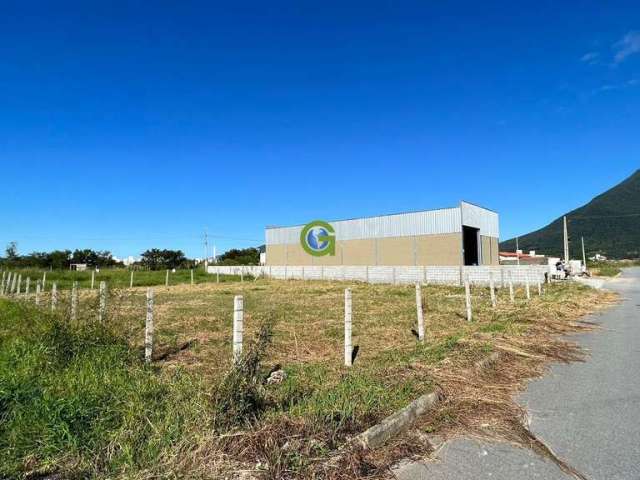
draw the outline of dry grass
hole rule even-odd
[[[386,476],[390,464],[405,455],[429,454],[430,448],[421,433],[453,436],[465,433],[503,439],[532,447],[544,454],[544,447],[528,434],[524,413],[513,400],[513,395],[523,389],[527,380],[543,374],[551,361],[581,361],[585,353],[559,335],[593,329],[595,325],[582,322],[580,318],[615,301],[613,294],[570,283],[548,285],[542,298],[532,289],[532,300],[526,301],[523,288],[516,291],[517,302],[511,305],[507,289],[498,289],[498,308],[492,308],[488,288],[472,287],[474,322],[466,322],[462,288],[430,285],[422,288],[427,338],[424,345],[419,345],[411,331],[416,327],[415,287],[409,286],[370,285],[357,283],[258,280],[241,283],[186,285],[155,288],[155,319],[158,349],[173,352],[156,365],[168,371],[181,367],[216,384],[230,366],[233,295],[244,294],[246,337],[253,335],[265,319],[275,319],[273,345],[267,357],[268,365],[282,365],[290,375],[285,385],[274,389],[273,395],[288,402],[250,429],[221,437],[210,436],[187,448],[169,463],[173,469],[198,476],[224,477],[224,472],[244,470],[255,477],[278,478],[366,478]],[[422,420],[416,429],[379,451],[339,450],[346,440],[419,395],[438,386],[446,397],[440,407]],[[112,292],[109,320],[122,326],[135,344],[142,347],[144,319],[144,287]],[[353,291],[353,343],[360,348],[354,367],[347,372],[343,365],[343,297],[346,286]],[[501,352],[498,361],[479,371],[474,365],[492,352]],[[81,299],[88,316],[96,304],[96,292],[85,292]],[[181,350],[176,347],[194,339],[192,347]],[[60,308],[68,308],[66,298],[61,298]],[[299,392],[293,401],[290,391]]]

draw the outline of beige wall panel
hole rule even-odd
[[[491,239],[492,262],[491,264],[494,265],[499,265],[499,239],[494,237],[490,237]]]
[[[459,265],[461,260],[461,233],[429,235],[413,237],[396,237],[336,242],[336,256],[314,257],[305,252],[299,244],[279,245],[267,245],[267,265],[369,265],[376,265],[376,244],[377,242],[378,265]],[[482,247],[482,263],[486,265],[491,264],[498,264],[498,240],[491,237],[481,237]]]
[[[425,235],[416,237],[417,245],[417,265],[442,266],[460,265],[461,261],[461,233],[453,233],[451,234]]]
[[[286,246],[287,254],[287,265],[298,266],[309,265],[313,265],[312,260],[314,257],[305,251],[300,244],[289,244]]]
[[[266,245],[266,265],[273,265],[277,266],[285,264],[285,245]]]
[[[361,240],[351,240],[339,242],[339,246],[342,250],[342,256],[344,265],[375,265],[375,239],[363,239]]]
[[[498,239],[494,237],[481,236],[482,254],[482,265],[499,265]]]
[[[491,264],[491,250],[490,237],[482,236],[481,234],[480,238],[481,246],[481,265],[487,265]]]
[[[336,244],[336,251],[334,256],[328,255],[323,256],[319,257],[313,257],[313,265],[322,265],[329,266],[342,265],[343,250],[342,246],[342,242],[337,241]]]
[[[390,266],[395,265],[414,265],[414,237],[390,237],[388,238],[379,238],[377,241],[378,261],[378,265]]]

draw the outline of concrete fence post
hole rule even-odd
[[[351,289],[347,288],[344,293],[344,362],[345,366],[350,367],[352,366],[353,357],[352,336],[352,296]]]
[[[18,276],[18,278],[16,291],[16,295],[20,295],[21,292],[22,276],[20,273]]]
[[[542,290],[542,286],[539,278],[537,281],[538,295],[541,296],[542,296],[543,292]]]
[[[95,270],[92,270],[91,279],[91,287],[92,291],[94,289],[95,279]]]
[[[39,280],[37,280],[36,286],[35,301],[35,305],[38,306],[40,305],[40,301],[41,285],[41,281]]]
[[[15,272],[13,275],[12,283],[11,287],[10,294],[15,294],[17,287],[17,280],[18,276]]]
[[[134,272],[135,271],[131,270],[130,275],[130,288],[133,288],[134,276]]]
[[[464,281],[465,297],[465,298],[467,321],[472,321],[472,314],[471,297],[469,281],[468,277],[465,277]]]
[[[46,290],[46,271],[43,272],[42,285],[42,292],[44,293]]]
[[[396,285],[396,268],[394,265],[392,268],[392,284],[395,285]]]
[[[530,290],[530,286],[529,271],[527,271],[525,275],[525,284],[526,298],[529,300],[531,297]]]
[[[2,279],[0,285],[0,294],[3,294],[4,292],[4,288],[6,276],[6,271],[3,270],[2,275]]]
[[[146,299],[146,309],[145,332],[145,362],[149,363],[152,359],[153,347],[153,339],[154,331],[153,314],[154,292],[152,288],[147,288]]]
[[[493,273],[493,272],[489,271],[489,282],[490,294],[492,306],[494,308],[496,308],[497,304],[495,288]]]
[[[107,302],[106,281],[100,281],[99,286],[99,299],[98,320],[100,323],[104,322],[106,314],[106,300]]]
[[[423,309],[421,288],[420,283],[416,283],[415,287],[416,291],[416,305],[417,311],[418,333],[418,339],[420,342],[424,342],[424,335],[425,331],[424,320],[424,314]]]
[[[12,272],[8,272],[6,281],[3,287],[2,292],[5,296],[6,295],[10,293],[10,288],[12,276]]]
[[[220,270],[216,269],[216,283],[219,283],[219,271]]]
[[[190,269],[190,282],[193,287],[194,284],[194,270],[192,269]]]
[[[75,322],[77,319],[78,291],[77,293],[78,282],[74,281],[72,285],[71,296],[71,302],[70,313],[71,321]]]
[[[241,358],[243,347],[243,320],[244,316],[243,295],[236,295],[234,299],[233,328],[233,360],[234,364],[238,364]]]
[[[165,281],[165,286],[168,287],[169,285],[169,271],[167,268],[166,272]]]
[[[243,276],[244,278],[243,272],[244,268],[242,267],[240,267],[240,275],[241,283],[244,281]]]
[[[53,281],[52,285],[51,294],[51,311],[55,311],[57,307],[57,283]]]
[[[27,277],[26,281],[25,290],[25,296],[28,296],[30,292],[30,277]]]
[[[513,276],[511,270],[509,273],[509,288],[510,302],[513,304],[515,301],[514,289],[513,284]]]

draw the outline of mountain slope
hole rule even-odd
[[[580,258],[581,254],[580,236],[584,236],[586,255],[600,253],[612,258],[640,258],[640,169],[633,174],[616,186],[596,197],[587,204],[567,214],[570,242],[570,253],[572,258]],[[562,216],[541,229],[519,237],[519,247],[524,251],[532,250],[549,255],[562,256],[563,245],[562,234]],[[509,239],[500,244],[501,251],[515,251],[515,239]]]

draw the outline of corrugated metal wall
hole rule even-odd
[[[461,224],[463,225],[480,229],[480,235],[490,237],[499,238],[499,221],[497,213],[487,209],[465,202],[461,202],[460,206],[461,216]]]
[[[445,209],[406,213],[348,220],[328,222],[334,227],[337,239],[344,241],[349,240],[377,238],[414,236],[436,234],[456,233],[461,232],[461,208],[449,208]],[[292,227],[270,228],[266,230],[266,245],[293,244],[298,244],[300,240],[300,232],[304,226],[296,226]]]

